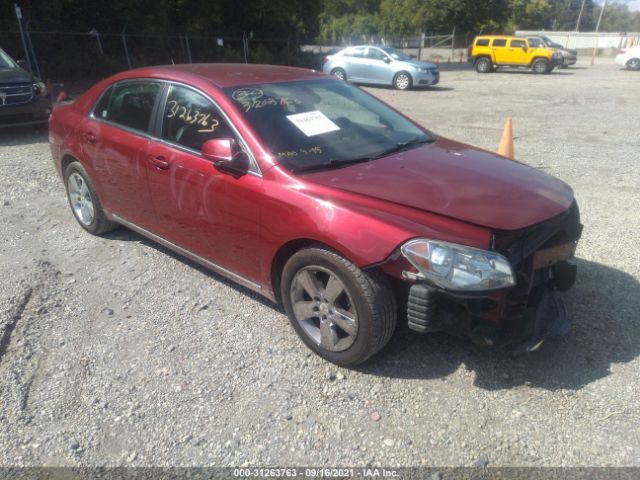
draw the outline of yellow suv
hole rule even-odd
[[[475,37],[473,44],[469,48],[469,61],[474,64],[477,72],[482,73],[488,73],[493,71],[498,67],[502,66],[531,68],[534,73],[543,74],[549,73],[561,62],[561,56],[552,50],[534,42],[534,46],[530,44],[527,38],[488,35]]]

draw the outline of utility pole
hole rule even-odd
[[[576,32],[578,32],[583,14],[584,8],[585,8],[586,0],[583,0],[577,22],[576,27]]]
[[[16,4],[14,4],[16,18],[18,22],[20,34],[25,55],[25,59],[30,73],[33,73],[33,71],[26,39],[23,28],[22,19],[22,13],[20,7]]]
[[[604,0],[599,16],[595,30],[595,32],[598,32],[600,27],[601,21],[603,17],[604,12],[607,5],[607,0]]]

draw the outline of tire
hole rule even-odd
[[[636,58],[633,58],[629,60],[626,65],[628,69],[633,70],[640,70],[640,59]]]
[[[493,70],[493,65],[490,59],[486,57],[481,57],[476,60],[475,64],[475,68],[477,72],[482,74],[487,73],[491,73]]]
[[[552,69],[549,61],[542,58],[534,60],[531,66],[532,71],[536,74],[546,74],[550,73]]]
[[[341,68],[335,68],[329,73],[333,76],[339,79],[340,80],[346,81],[347,80],[347,76],[345,70]]]
[[[393,82],[393,87],[398,90],[408,90],[412,88],[412,77],[408,72],[402,71],[397,73],[394,77]]]
[[[91,234],[98,235],[111,231],[119,227],[117,223],[111,221],[106,217],[97,194],[88,174],[80,162],[74,161],[68,165],[64,173],[64,179],[68,202],[74,216],[81,227]]]
[[[341,366],[353,366],[363,362],[381,350],[389,341],[395,329],[397,313],[396,299],[387,277],[379,270],[363,271],[337,253],[319,245],[303,249],[294,254],[286,263],[282,273],[281,294],[285,310],[295,331],[309,348],[328,361]]]

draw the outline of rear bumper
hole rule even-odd
[[[43,123],[47,123],[51,110],[51,103],[49,98],[45,97],[34,97],[32,101],[22,105],[0,106],[0,128],[5,128]]]

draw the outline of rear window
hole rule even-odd
[[[492,45],[494,47],[505,47],[507,42],[506,39],[494,39]]]
[[[475,45],[478,46],[488,46],[489,44],[489,39],[478,39]]]
[[[149,131],[151,116],[156,99],[161,89],[161,84],[158,82],[135,81],[118,84],[113,87],[111,97],[107,107],[100,110],[96,109],[99,117],[129,128],[145,132]]]

